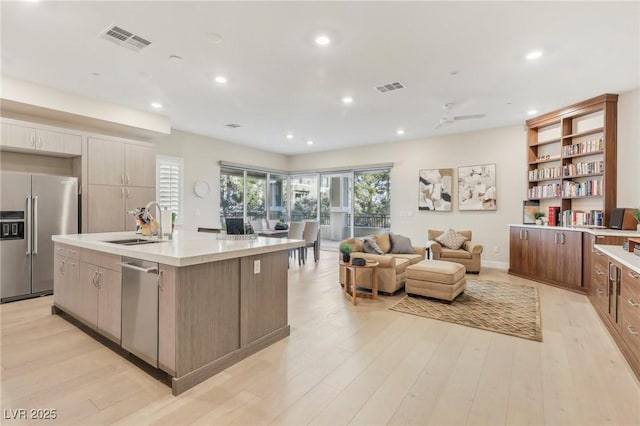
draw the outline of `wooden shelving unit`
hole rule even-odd
[[[618,94],[605,94],[526,121],[528,129],[528,199],[544,201],[543,209],[548,205],[558,205],[562,212],[570,210],[592,211],[597,210],[603,213],[602,226],[608,226],[612,209],[616,207],[616,154],[617,132],[617,106]],[[568,172],[579,169],[594,170],[584,173]]]

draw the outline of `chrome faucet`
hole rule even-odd
[[[163,239],[162,215],[162,209],[160,205],[155,201],[151,201],[146,205],[145,210],[145,215],[148,219],[151,216],[149,212],[150,206],[155,205],[157,209],[158,217],[157,215],[158,221],[157,219],[158,225],[158,239]]]

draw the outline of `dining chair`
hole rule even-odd
[[[288,239],[295,239],[302,240],[305,227],[305,222],[292,222],[289,224],[288,235]],[[289,251],[289,255],[295,257],[297,252],[299,266],[302,262],[302,255],[303,251],[302,248],[297,248]]]
[[[306,242],[303,248],[303,263],[306,263],[307,253],[307,248],[312,247],[314,251],[314,261],[317,263],[319,259],[319,231],[320,229],[318,221],[306,221],[304,227],[303,238]]]

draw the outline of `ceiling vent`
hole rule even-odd
[[[103,32],[99,34],[99,37],[131,50],[138,52],[150,45],[151,42],[143,38],[117,26],[110,26]]]
[[[225,127],[233,128],[233,129],[241,127],[239,124],[230,123],[230,124],[225,125]]]
[[[392,82],[394,83],[385,84],[380,86],[376,86],[375,89],[381,93],[385,93],[396,90],[405,88],[405,86],[400,82]]]

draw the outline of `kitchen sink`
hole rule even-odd
[[[134,245],[151,244],[165,242],[165,240],[153,240],[137,238],[132,238],[134,239],[113,240],[109,241],[104,242],[123,245]]]

